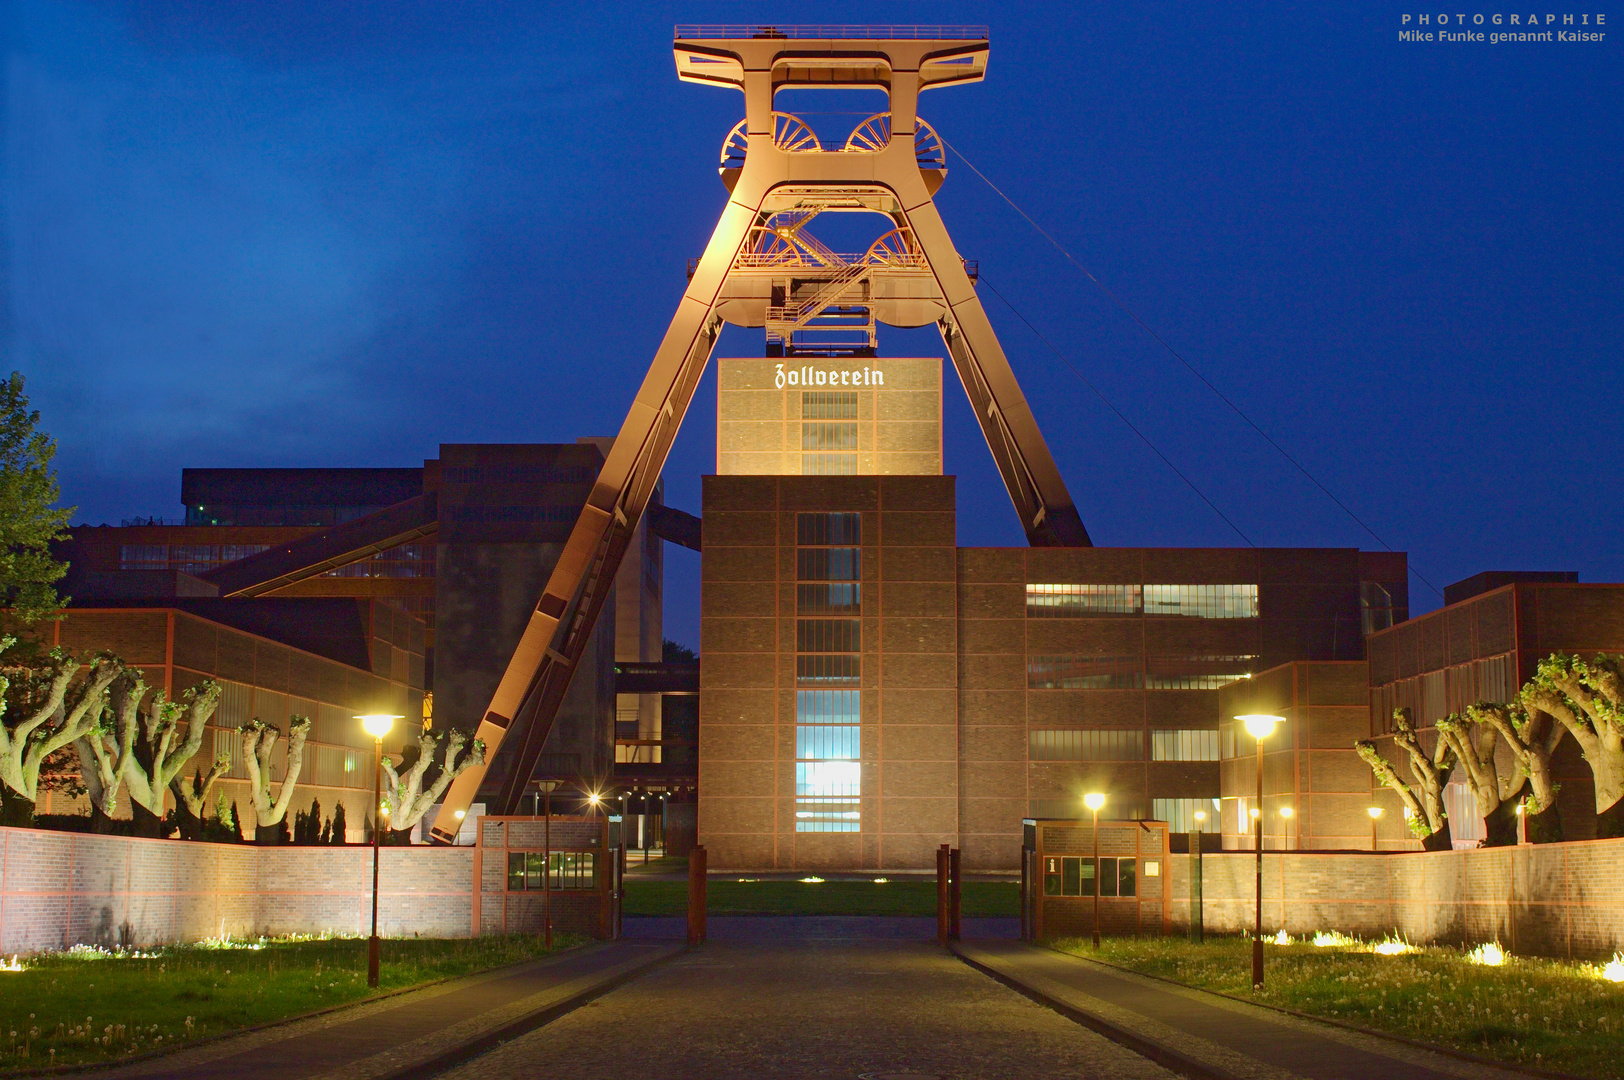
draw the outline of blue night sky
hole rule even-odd
[[[1577,569],[1585,581],[1624,581],[1624,395],[1620,9],[1601,44],[1411,44],[1397,40],[1405,5],[947,4],[458,5],[420,2],[149,3],[7,5],[0,340],[57,440],[64,497],[87,523],[177,513],[182,466],[415,466],[442,442],[564,441],[617,428],[724,201],[714,162],[743,98],[676,81],[668,43],[675,21],[991,23],[992,58],[986,83],[927,93],[921,114],[1437,587],[1485,569]],[[961,252],[1258,545],[1380,547],[955,158],[938,202]],[[1234,545],[1244,543],[984,287],[981,294],[1095,541],[1107,545]],[[1019,545],[1021,530],[957,386],[948,397],[948,470],[959,475],[961,544]],[[666,471],[667,502],[698,512],[699,475],[714,468],[714,381],[706,379]],[[668,546],[670,635],[697,645],[697,555]],[[943,355],[932,330],[881,332],[882,355]],[[729,328],[717,355],[760,355],[761,332]],[[1417,611],[1440,601],[1412,576]]]

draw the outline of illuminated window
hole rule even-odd
[[[859,614],[861,603],[861,585],[856,583],[830,583],[826,584],[801,584],[797,586],[797,612],[803,614]]]
[[[802,391],[802,420],[857,420],[858,398],[857,392],[829,391]],[[852,447],[856,445],[854,436]]]
[[[1030,583],[1026,586],[1027,615],[1031,617],[1073,617],[1103,614],[1138,614],[1141,610],[1141,586],[1118,584],[1058,584]]]
[[[797,656],[797,687],[817,687],[858,686],[860,681],[860,658],[855,655],[823,654]]]
[[[857,455],[853,453],[824,453],[802,452],[802,475],[815,476],[836,475],[840,476],[857,475]]]
[[[1095,859],[1084,856],[1051,856],[1044,859],[1044,892],[1046,896],[1092,897],[1094,893]],[[1099,867],[1100,895],[1104,897],[1134,897],[1136,893],[1136,878],[1137,860],[1133,858],[1103,857],[1098,860]]]
[[[861,549],[856,547],[828,547],[824,548],[802,548],[797,550],[797,577],[803,581],[858,581],[861,577]]]
[[[1233,655],[1147,656],[1144,686],[1148,689],[1167,690],[1212,690],[1247,677],[1255,670],[1258,655],[1253,654],[1237,654]]]
[[[1258,618],[1258,597],[1256,584],[1164,585],[1146,584],[1143,593],[1144,612],[1148,615],[1168,615],[1217,619]]]
[[[1122,614],[1165,615],[1217,619],[1258,618],[1258,597],[1256,584],[1217,584],[1195,585],[1167,584],[1112,584],[1030,583],[1025,587],[1028,617],[1075,617]]]
[[[1033,730],[1029,732],[1029,759],[1035,761],[1138,761],[1144,759],[1144,731],[1137,729],[1086,730],[1052,730]]]
[[[1101,656],[1065,654],[1029,656],[1027,661],[1028,689],[1138,689],[1144,685],[1141,662],[1137,656]]]
[[[1152,761],[1219,761],[1219,732],[1215,729],[1181,729],[1177,730],[1156,730],[1151,732]]]
[[[802,513],[797,515],[797,544],[801,546],[853,546],[861,543],[861,513]]]
[[[1197,829],[1202,832],[1219,832],[1219,799],[1152,799],[1153,819],[1167,822],[1170,832],[1179,833]],[[1198,811],[1203,811],[1206,817],[1198,823],[1193,815]]]

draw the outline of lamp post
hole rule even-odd
[[[1194,873],[1192,879],[1193,900],[1195,909],[1191,936],[1198,944],[1204,942],[1204,895],[1201,834],[1207,814],[1199,810],[1194,813],[1195,827],[1191,832],[1191,845],[1194,856]]]
[[[1374,852],[1378,850],[1377,824],[1383,813],[1382,807],[1372,806],[1366,810],[1371,820],[1371,850]]]
[[[1263,802],[1264,740],[1284,718],[1268,714],[1244,714],[1236,717],[1257,741],[1256,772],[1257,778],[1257,816],[1255,842],[1255,924],[1253,948],[1253,986],[1258,987],[1264,983],[1264,954],[1262,936],[1263,849],[1261,809]]]
[[[1285,806],[1280,808],[1279,813],[1282,819],[1283,825],[1283,850],[1290,851],[1290,827],[1291,821],[1294,815],[1294,809],[1290,806]]]
[[[550,952],[552,944],[551,911],[550,907],[551,877],[550,825],[551,813],[551,794],[560,782],[552,779],[535,780],[539,790],[544,796],[544,835],[543,898],[544,948]]]
[[[1085,806],[1092,812],[1093,818],[1093,921],[1092,944],[1096,951],[1100,946],[1100,929],[1099,908],[1100,886],[1100,869],[1098,835],[1098,812],[1105,802],[1105,795],[1101,793],[1087,793],[1084,798]]]
[[[389,714],[370,714],[354,717],[361,721],[364,730],[375,738],[375,778],[372,877],[371,929],[368,951],[368,986],[374,988],[379,985],[380,943],[378,931],[379,850],[383,826],[382,821],[384,811],[381,795],[382,757],[382,739],[390,730],[394,721],[405,717]]]

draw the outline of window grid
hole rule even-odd
[[[802,391],[802,420],[856,420],[858,416],[858,396],[857,392],[835,391]]]
[[[1140,729],[1109,729],[1101,730],[1041,729],[1029,731],[1029,759],[1035,761],[1142,761],[1144,757],[1144,732]]]
[[[858,449],[857,423],[851,422],[823,422],[807,422],[802,424],[802,450],[815,452],[854,451]]]
[[[550,872],[550,887],[555,890],[574,889],[590,889],[596,886],[596,855],[591,852],[555,852],[551,853]],[[542,890],[544,886],[542,875],[546,852],[508,852],[508,891]]]
[[[850,512],[846,513],[801,513],[797,515],[797,545],[804,547],[831,546],[852,546],[861,544],[861,513]]]
[[[1256,618],[1259,614],[1257,585],[1248,583],[1192,585],[1170,584],[1144,584],[1028,583],[1025,588],[1028,617],[1078,617],[1094,615],[1123,614],[1165,615],[1217,619]]]
[[[821,548],[802,548],[797,550],[797,578],[802,581],[857,581],[861,579],[861,549],[857,547],[825,547]]]
[[[1146,656],[1145,689],[1178,690],[1205,690],[1216,689],[1251,675],[1259,658],[1256,654],[1234,654],[1230,655],[1164,656]]]
[[[826,453],[802,452],[802,475],[815,476],[837,475],[842,476],[857,475],[857,455],[853,453]]]
[[[1064,654],[1060,655],[1035,655],[1027,658],[1028,689],[1139,689],[1143,684],[1140,658],[1136,656],[1100,656]]]
[[[1153,819],[1167,822],[1171,833],[1196,831],[1214,833],[1221,831],[1219,818],[1220,800],[1215,798],[1202,799],[1153,799]],[[1198,824],[1193,816],[1197,810],[1205,812],[1206,818]]]
[[[858,686],[860,682],[860,658],[855,655],[825,654],[797,655],[797,686],[804,687]]]
[[[1179,729],[1175,730],[1155,730],[1151,732],[1151,761],[1219,761],[1219,732],[1215,729]]]
[[[860,614],[861,600],[861,585],[856,583],[830,583],[826,584],[798,584],[797,589],[797,614]]]

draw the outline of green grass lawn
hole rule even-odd
[[[383,941],[379,991],[366,987],[366,939],[271,940],[260,942],[211,942],[118,954],[86,949],[22,959],[22,971],[0,971],[0,1071],[103,1061],[136,1053],[172,1047],[237,1028],[261,1024],[446,977],[464,975],[545,955],[535,936],[491,937],[458,940],[410,939]],[[555,951],[580,941],[555,937]]]
[[[1266,983],[1254,1000],[1507,1061],[1595,1077],[1624,1078],[1624,984],[1603,980],[1602,965],[1513,957],[1497,968],[1473,963],[1461,949],[1426,948],[1397,955],[1375,955],[1369,943],[1322,947],[1299,942],[1284,946],[1266,943]],[[1053,942],[1058,949],[1244,998],[1251,997],[1251,940],[1226,936],[1195,945],[1183,939],[1105,939],[1097,955],[1084,938]]]
[[[935,916],[936,886],[934,879],[891,880],[880,884],[871,880],[807,882],[791,880],[742,881],[715,877],[708,882],[707,912],[711,915],[832,915]],[[688,885],[683,881],[646,881],[628,877],[623,911],[626,916],[685,916]],[[962,886],[961,909],[963,917],[1018,916],[1018,885],[1013,882],[970,882]]]

